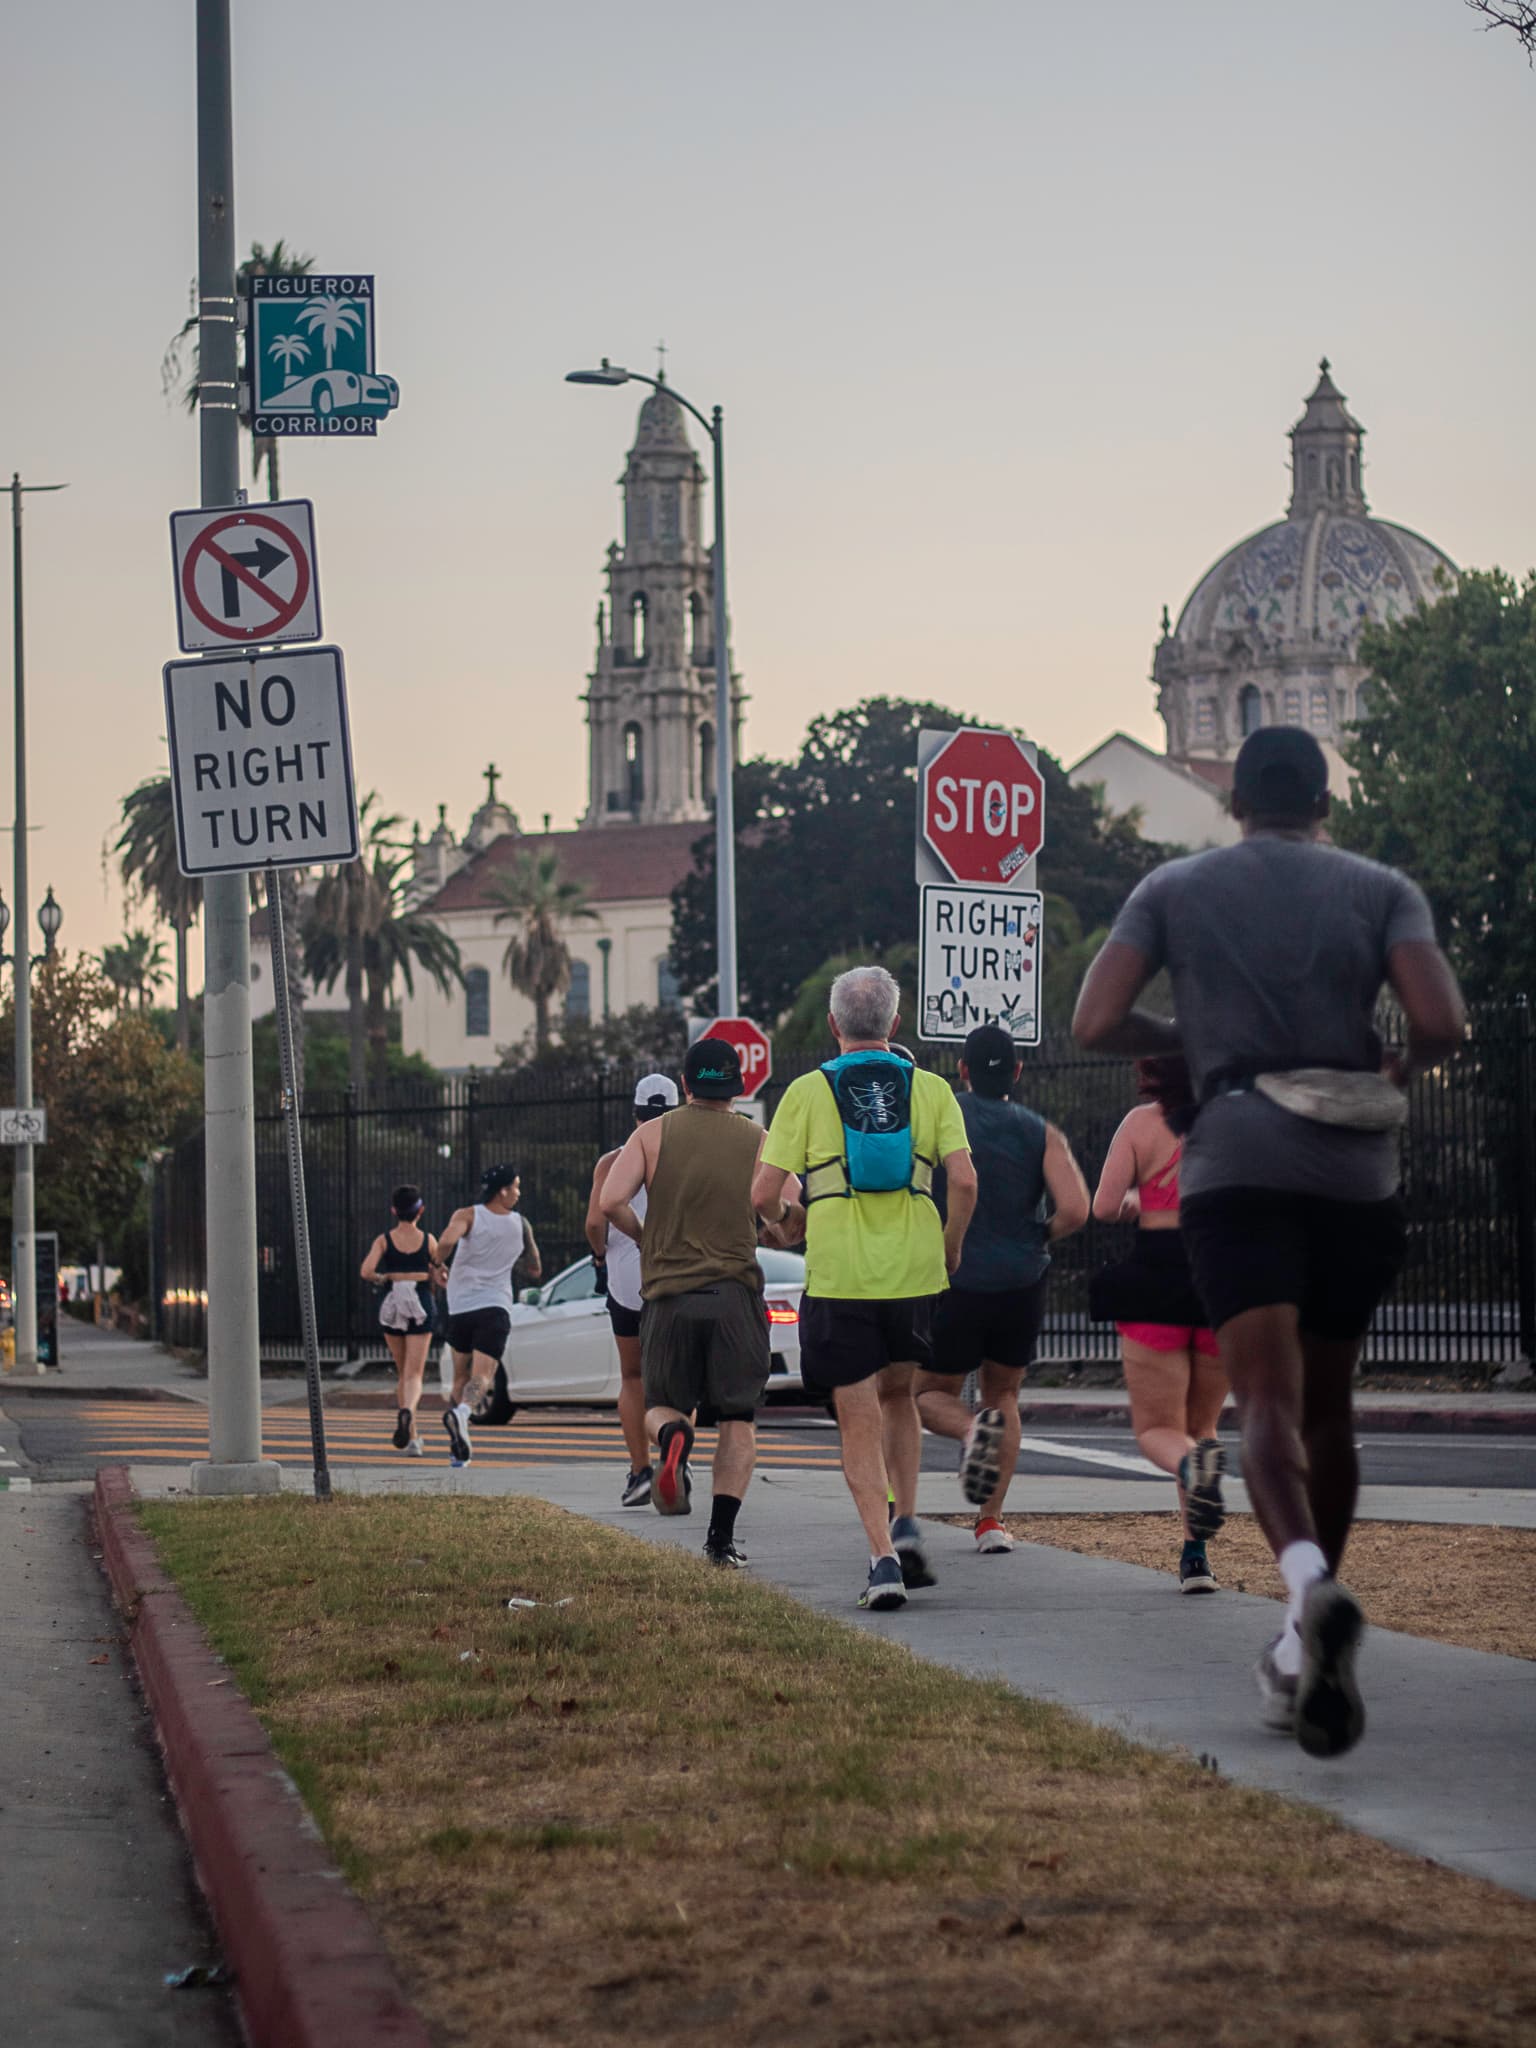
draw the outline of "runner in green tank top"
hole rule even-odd
[[[718,1424],[711,1519],[704,1555],[721,1567],[741,1569],[747,1561],[734,1542],[735,1522],[755,1461],[755,1410],[769,1376],[771,1358],[750,1189],[765,1134],[730,1110],[744,1083],[735,1049],[722,1040],[703,1039],[688,1050],[682,1075],[686,1104],[637,1128],[609,1170],[599,1201],[607,1221],[640,1246],[642,1305],[640,1334],[646,1422],[661,1455],[650,1489],[652,1504],[664,1515],[691,1513],[689,1458],[695,1434],[689,1415]],[[647,1194],[644,1221],[635,1214],[632,1200],[643,1186]]]

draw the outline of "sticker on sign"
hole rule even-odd
[[[325,647],[240,659],[171,662],[165,666],[165,695],[179,866],[189,876],[316,863],[345,863],[358,857],[358,829],[341,650]]]
[[[171,517],[178,643],[184,651],[317,640],[322,631],[312,503],[300,500],[269,503],[260,509],[241,507],[177,511]]]
[[[980,1023],[999,1024],[1020,1044],[1036,1045],[1040,1038],[1040,993],[1043,899],[1037,891],[972,889],[940,884],[922,888],[919,994],[919,1037],[929,1041],[961,1041]]]

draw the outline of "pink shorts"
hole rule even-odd
[[[1210,1358],[1220,1356],[1215,1332],[1208,1328],[1147,1323],[1119,1323],[1115,1326],[1122,1337],[1153,1351],[1168,1352],[1193,1349],[1197,1355]]]

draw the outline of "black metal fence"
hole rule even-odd
[[[583,1222],[594,1161],[630,1130],[634,1073],[617,1068],[581,1073],[528,1068],[359,1099],[351,1093],[310,1096],[302,1116],[318,1315],[324,1355],[333,1360],[380,1355],[375,1294],[356,1277],[369,1242],[389,1222],[389,1193],[402,1181],[421,1187],[428,1226],[439,1230],[453,1208],[473,1198],[484,1165],[510,1159],[523,1172],[524,1202],[551,1272],[585,1252]],[[1466,1370],[1536,1356],[1536,1039],[1531,1012],[1523,1003],[1478,1012],[1466,1050],[1442,1070],[1413,1084],[1404,1150],[1404,1190],[1411,1222],[1408,1262],[1371,1335],[1367,1356],[1380,1365]],[[201,1133],[161,1159],[154,1186],[156,1334],[177,1347],[200,1348],[205,1337],[204,1157]],[[1118,1121],[1135,1099],[1127,1064],[1054,1049],[1027,1056],[1021,1096],[1064,1130],[1092,1184]],[[298,1355],[299,1319],[281,1122],[274,1104],[256,1124],[260,1309],[264,1354],[273,1359]],[[1087,1277],[1124,1243],[1118,1227],[1092,1225],[1056,1248],[1042,1361],[1088,1362],[1116,1356],[1115,1331],[1088,1319]],[[765,1094],[769,1115],[787,1083],[816,1062],[782,1058]],[[952,1075],[953,1060],[929,1050],[923,1064]]]

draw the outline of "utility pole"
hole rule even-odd
[[[13,540],[13,642],[15,810],[14,833],[15,950],[13,964],[15,1051],[15,1107],[33,1108],[29,934],[28,815],[24,647],[22,501],[27,492],[61,490],[65,485],[24,486],[15,472],[11,481]],[[38,1360],[34,1146],[21,1142],[15,1148],[13,1200],[13,1281],[15,1325],[14,1375],[40,1375],[44,1369]]]
[[[209,1458],[192,1466],[191,1490],[203,1494],[268,1492],[280,1487],[279,1465],[262,1461],[248,890],[244,873],[207,876],[204,885],[205,972],[204,1031],[208,1304],[205,1323],[209,1378]],[[229,0],[196,0],[199,377],[201,502],[204,507],[234,506],[239,494],[238,361]]]

